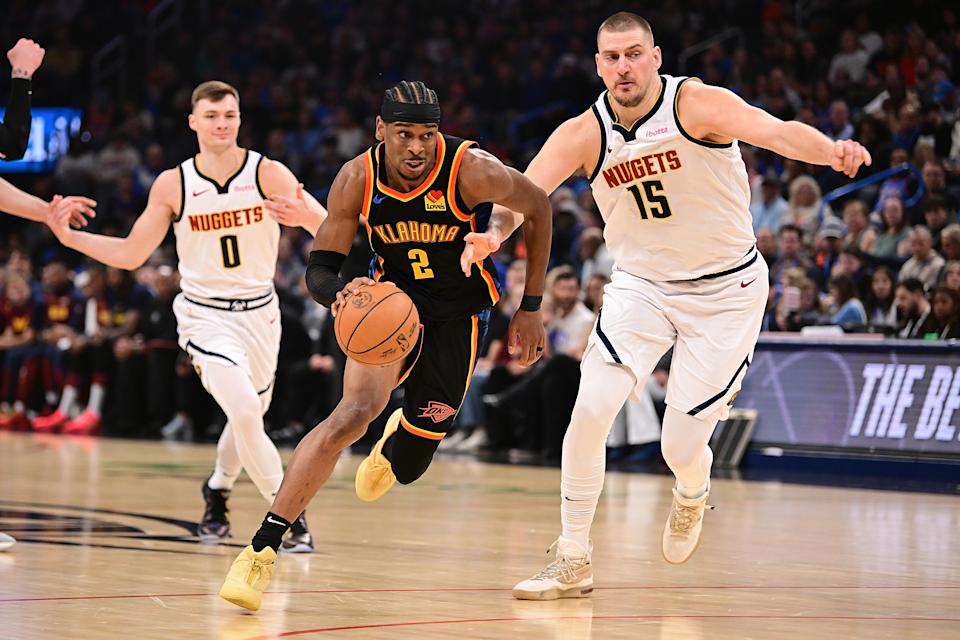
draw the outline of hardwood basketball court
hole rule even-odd
[[[119,638],[193,639],[309,638],[578,640],[587,638],[680,640],[847,638],[940,640],[960,637],[960,504],[955,496],[828,488],[716,480],[700,549],[689,563],[675,568],[660,559],[659,538],[669,505],[669,478],[642,474],[609,473],[594,533],[596,589],[592,598],[539,603],[512,600],[509,587],[542,568],[549,557],[543,552],[558,534],[558,469],[490,465],[459,457],[440,457],[417,485],[394,488],[380,503],[364,504],[353,495],[353,472],[361,458],[346,456],[307,513],[319,549],[310,556],[283,556],[261,610],[250,615],[215,596],[233,556],[256,528],[267,506],[249,482],[239,482],[231,500],[232,546],[198,545],[190,534],[203,510],[199,487],[212,466],[215,447],[0,433],[0,529],[17,537],[20,544],[0,556],[0,639]]]

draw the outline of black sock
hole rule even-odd
[[[255,551],[260,552],[266,547],[271,547],[274,551],[278,551],[283,537],[290,525],[287,520],[269,511],[258,531],[253,538],[251,543]]]

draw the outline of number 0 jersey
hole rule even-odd
[[[471,211],[460,196],[457,186],[457,178],[463,156],[475,142],[438,134],[436,163],[421,185],[406,194],[388,187],[382,144],[368,150],[365,156],[367,166],[363,212],[370,245],[375,253],[371,266],[372,279],[393,282],[411,297],[421,317],[428,320],[441,321],[471,316],[495,304],[499,298],[499,284],[492,260],[488,257],[482,265],[473,264],[469,278],[460,269],[460,257],[465,247],[464,237],[468,232],[485,230],[492,210],[491,203],[480,203]]]
[[[262,154],[247,150],[241,168],[222,185],[198,171],[195,157],[180,163],[182,207],[174,223],[182,291],[189,297],[232,299],[255,298],[272,290],[278,255],[279,225],[264,213],[262,205],[265,198],[258,181],[258,168],[263,159]]]
[[[628,129],[619,122],[611,99],[605,91],[591,108],[601,128],[601,148],[596,168],[590,178],[593,194],[605,223],[604,238],[618,268],[637,276],[654,281],[688,280],[722,271],[738,264],[755,244],[749,208],[750,194],[747,175],[737,143],[722,144],[694,138],[684,130],[679,120],[676,103],[679,89],[690,78],[661,76],[660,94],[651,111]]]

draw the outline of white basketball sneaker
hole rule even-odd
[[[702,526],[702,520],[705,509],[714,508],[706,504],[710,489],[709,482],[707,488],[699,498],[687,498],[680,494],[676,487],[673,488],[673,500],[670,513],[662,534],[662,553],[665,560],[673,564],[682,564],[690,558],[699,544]]]
[[[5,551],[13,547],[16,543],[16,541],[13,537],[3,533],[0,533],[0,551]]]
[[[556,558],[541,572],[529,579],[518,583],[512,590],[512,597],[523,600],[554,600],[560,598],[578,598],[587,597],[593,590],[593,580],[591,560],[592,546],[586,550],[578,543],[560,537],[548,548],[548,553],[556,547]]]

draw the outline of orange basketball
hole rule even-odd
[[[335,333],[338,343],[347,356],[363,364],[377,366],[389,365],[407,356],[414,347],[419,337],[420,327],[418,311],[409,296],[391,283],[381,282],[360,288],[357,292],[349,297],[335,318]]]

